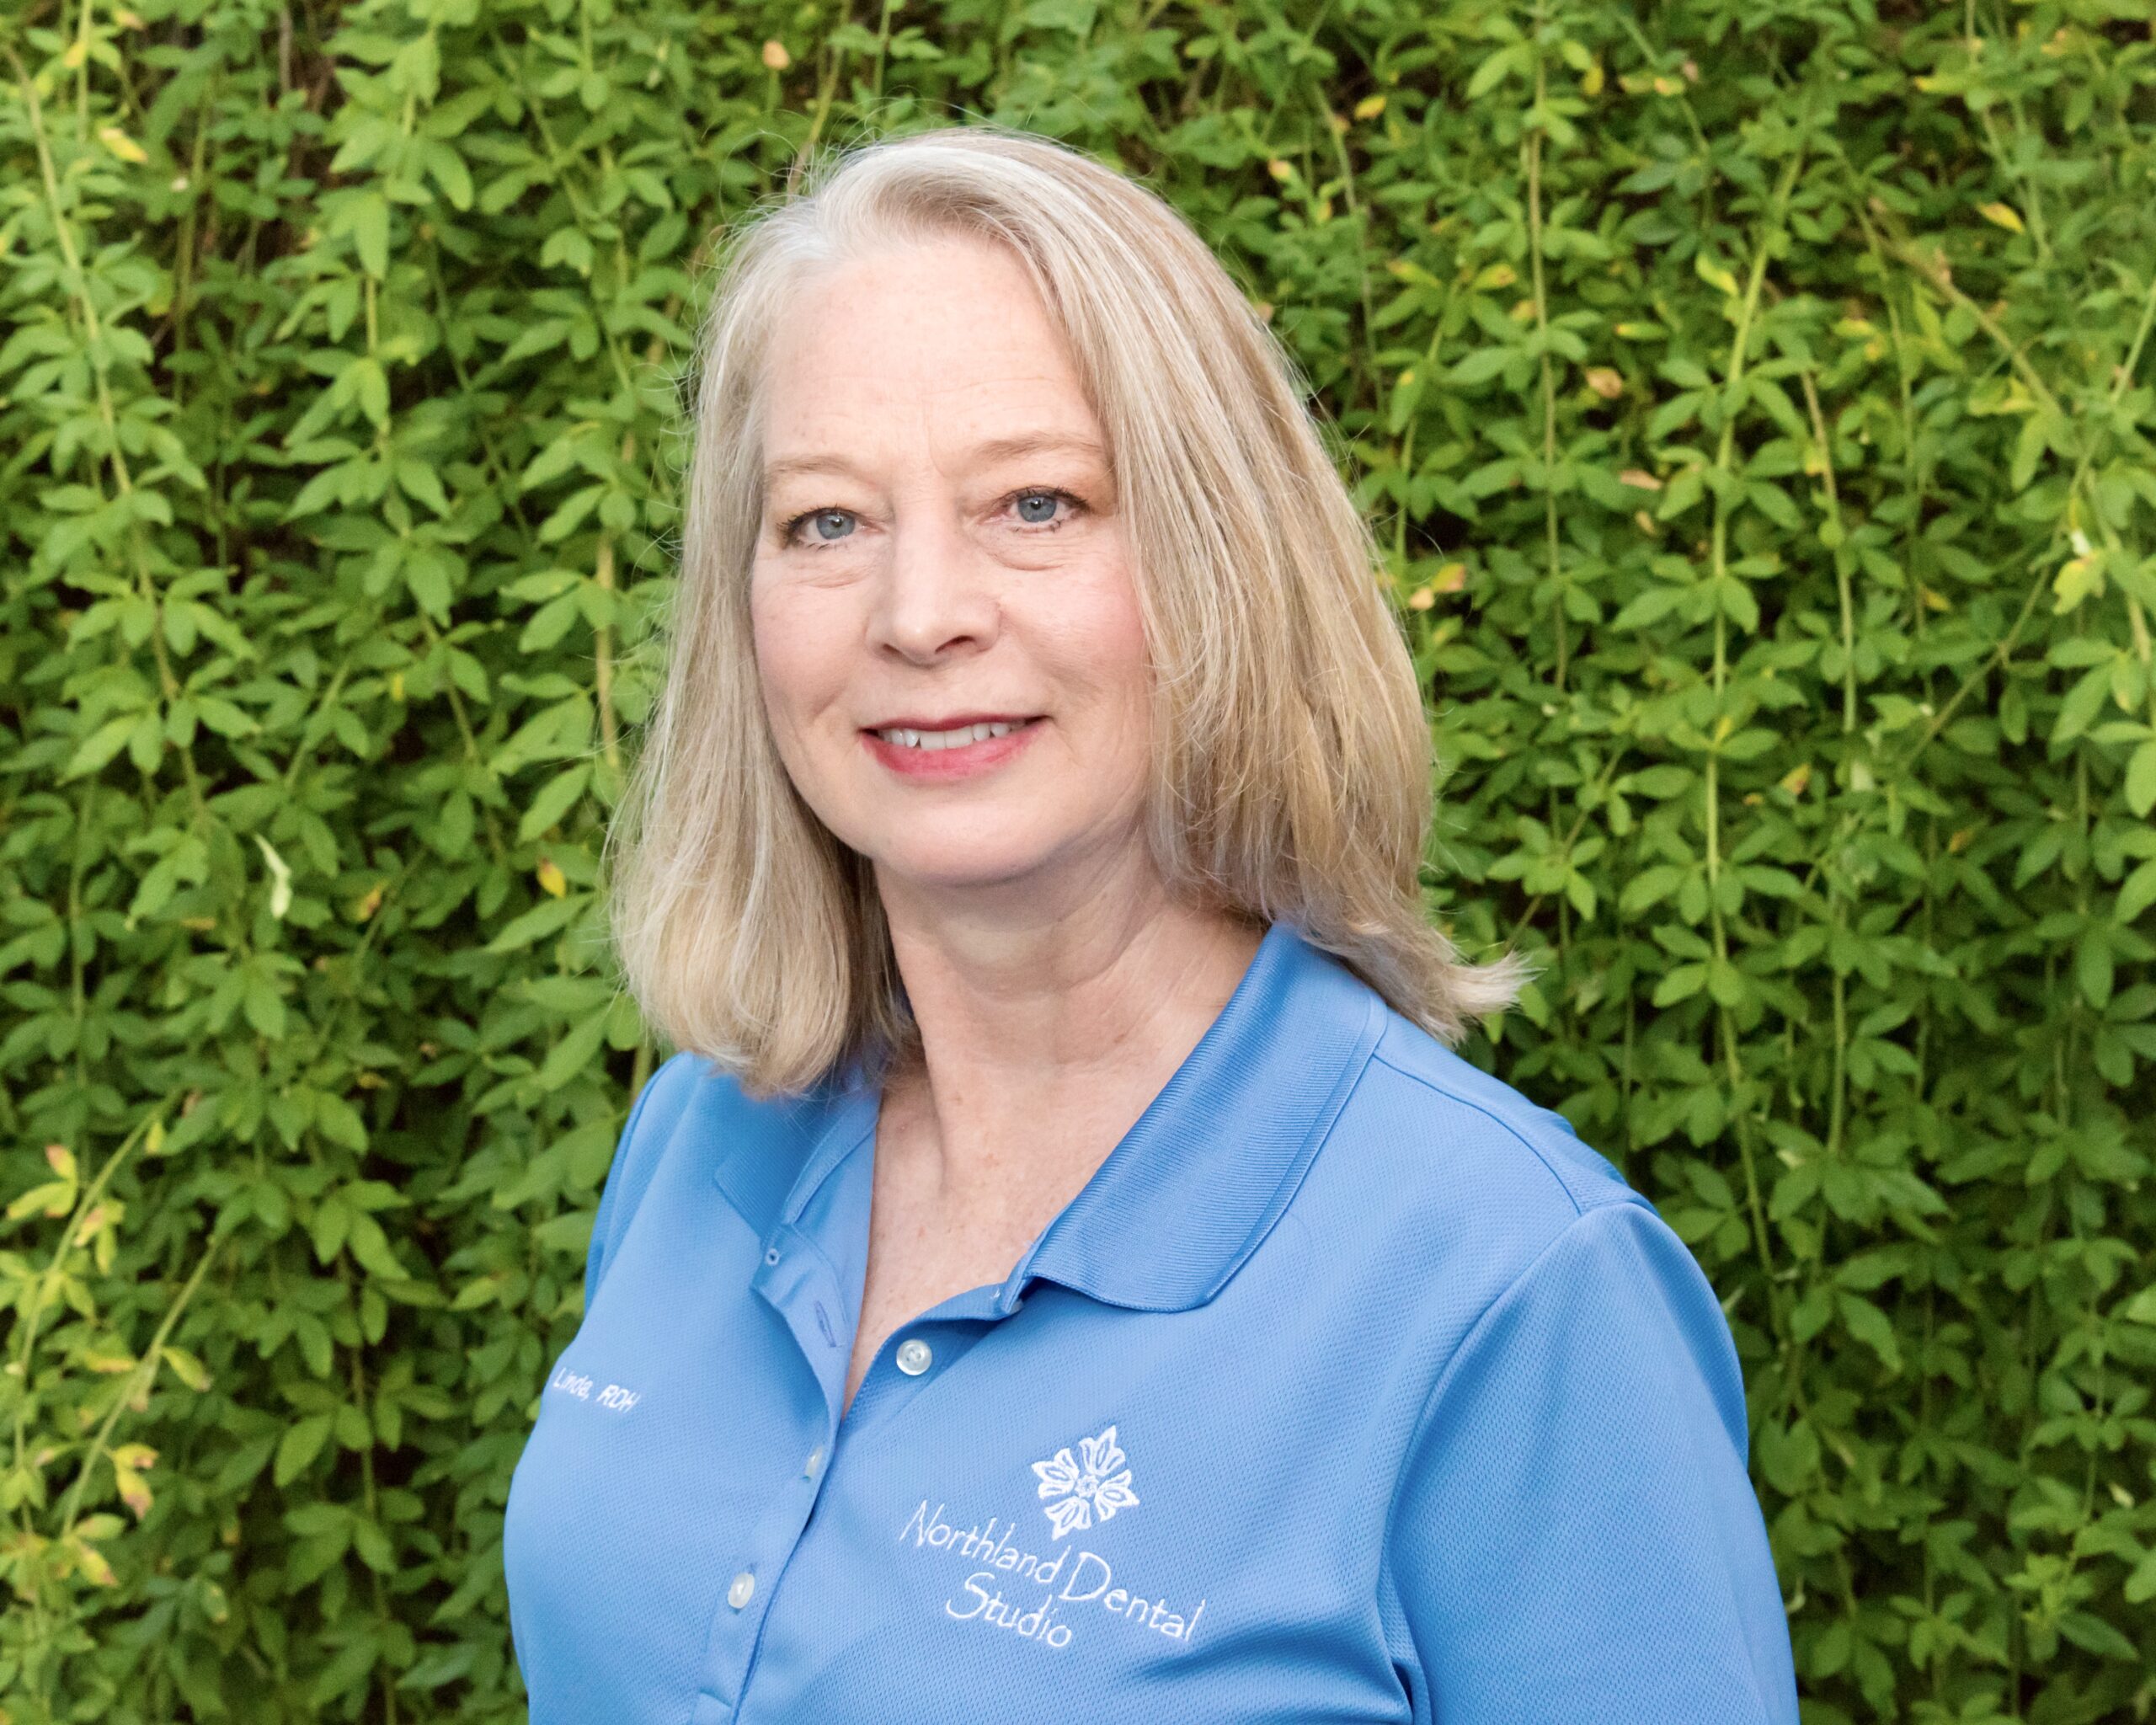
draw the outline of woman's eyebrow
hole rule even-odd
[[[1095,439],[1081,435],[1051,432],[1033,432],[985,441],[966,451],[963,458],[976,463],[1007,460],[1043,452],[1074,452],[1107,466],[1107,452]],[[787,478],[823,473],[845,473],[861,478],[861,470],[846,457],[833,452],[784,456],[772,460],[764,469],[764,483],[768,488]]]

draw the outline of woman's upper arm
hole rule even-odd
[[[1648,1206],[1626,1199],[1583,1211],[1486,1311],[1440,1372],[1406,1454],[1387,1525],[1387,1565],[1439,1719],[1450,1725],[1595,1721],[1598,1725],[1796,1725],[1796,1703],[1786,1619],[1758,1502],[1747,1474],[1743,1388],[1726,1321],[1696,1262]]]

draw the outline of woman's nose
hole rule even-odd
[[[972,543],[947,504],[902,510],[894,523],[883,568],[878,577],[874,638],[917,660],[932,660],[956,642],[969,640],[985,645],[995,629],[995,603],[979,548]]]

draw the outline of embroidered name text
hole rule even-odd
[[[558,1365],[547,1388],[551,1391],[562,1393],[617,1413],[627,1413],[641,1399],[641,1394],[611,1382],[595,1395],[592,1378],[569,1371]]]

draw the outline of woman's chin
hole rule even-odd
[[[957,838],[949,842],[884,852],[873,857],[880,887],[885,895],[910,891],[940,895],[970,892],[992,894],[999,890],[1033,890],[1052,864],[1052,852],[1011,846],[1007,841],[991,846]]]

